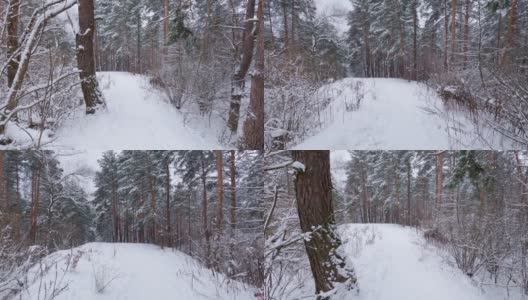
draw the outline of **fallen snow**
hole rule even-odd
[[[512,148],[511,142],[502,140],[498,135],[485,130],[479,129],[461,112],[445,111],[441,100],[434,91],[423,84],[399,79],[393,79],[371,78],[367,79],[357,78],[347,78],[325,86],[318,91],[315,96],[321,100],[329,100],[330,105],[320,113],[319,121],[322,125],[322,129],[316,134],[297,145],[296,149],[344,149],[367,150],[396,150],[417,149],[424,150],[447,149],[497,149]],[[364,98],[357,110],[346,112],[346,105],[355,104],[356,94],[355,89],[357,81],[363,83]]]
[[[22,296],[23,300],[44,299],[44,287],[48,287],[54,284],[59,289],[65,287],[64,291],[57,296],[54,300],[102,300],[106,299],[119,300],[170,299],[206,300],[214,299],[223,300],[245,300],[254,299],[255,288],[234,281],[230,281],[220,274],[215,274],[203,267],[195,260],[180,252],[166,249],[162,250],[157,246],[141,244],[126,244],[90,243],[74,249],[61,251],[52,254],[44,259],[44,264],[52,266],[50,270],[41,282],[37,280]],[[103,291],[98,292],[95,283],[96,277],[107,286]]]
[[[527,299],[510,287],[510,297],[508,297],[504,288],[490,287],[481,288],[476,281],[472,280],[459,269],[451,265],[439,249],[426,243],[421,233],[414,229],[388,224],[350,224],[340,226],[341,235],[344,242],[345,252],[349,254],[357,274],[360,291],[359,296],[348,299],[369,300],[420,300],[424,299],[433,300],[500,300],[505,299],[516,300]]]
[[[165,102],[160,94],[152,90],[148,83],[147,77],[123,72],[104,72],[97,74],[108,108],[94,115],[86,116],[82,110],[77,111],[74,117],[66,121],[56,133],[57,138],[47,147],[54,149],[66,149],[117,150],[122,149],[137,150],[190,149],[194,150],[223,148],[219,144],[212,130],[205,125],[199,129],[186,126],[184,116],[173,106]]]
[[[505,287],[481,284],[476,280],[470,278],[455,266],[452,259],[446,251],[426,242],[421,232],[415,229],[391,224],[346,224],[338,227],[343,244],[341,251],[353,265],[359,290],[351,291],[345,295],[334,296],[331,300],[484,300],[528,300],[528,296],[524,296],[518,287],[509,287],[509,293]],[[302,272],[281,283],[279,287],[275,286],[275,290],[282,291],[285,296],[279,299],[298,300],[315,300],[314,294],[315,290],[313,278],[310,271],[307,257],[298,257],[306,267]]]

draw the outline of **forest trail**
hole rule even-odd
[[[297,149],[346,149],[369,150],[394,150],[417,149],[429,150],[442,149],[490,149],[488,145],[480,139],[480,135],[475,133],[475,126],[460,112],[446,112],[440,99],[435,92],[423,84],[399,79],[370,78],[366,79],[354,78],[347,78],[322,87],[315,96],[331,103],[328,107],[320,113],[320,118],[323,128],[320,132],[296,146]],[[358,94],[363,96],[358,110],[347,111],[346,107],[357,103]],[[496,141],[497,145],[492,145],[499,148],[500,141]],[[363,88],[357,88],[358,81]]]
[[[357,298],[350,299],[373,300],[420,300],[424,299],[433,300],[496,300],[507,299],[499,294],[499,290],[489,290],[485,293],[455,266],[448,264],[442,254],[442,250],[425,242],[422,234],[413,229],[391,224],[348,224],[340,226],[341,236],[344,242],[345,251],[351,259],[357,274],[360,292]],[[514,297],[509,299],[518,299]]]
[[[184,126],[184,116],[173,106],[162,99],[161,95],[150,89],[147,77],[123,72],[102,72],[98,74],[99,83],[107,104],[107,109],[99,112],[95,115],[87,116],[80,110],[59,129],[56,134],[56,139],[51,146],[55,149],[95,149],[99,150],[122,149],[138,150],[159,149],[174,149],[191,150],[221,148],[212,133],[209,137],[204,133],[198,133],[191,128]]]
[[[57,296],[55,300],[75,299],[80,300],[113,300],[174,299],[207,300],[211,299],[226,300],[244,300],[255,299],[253,288],[234,281],[229,282],[222,274],[214,274],[202,266],[195,260],[181,252],[169,249],[163,250],[158,246],[142,244],[89,243],[77,248],[55,252],[44,259],[44,263],[52,267],[41,283],[47,287],[58,278],[57,284],[58,288],[66,287],[64,291]],[[28,294],[22,295],[23,300],[43,299],[41,290],[41,298],[37,297],[40,282],[36,281],[30,288]],[[102,291],[97,291],[95,277],[107,287]],[[71,263],[67,269],[67,261]]]

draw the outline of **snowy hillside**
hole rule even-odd
[[[398,225],[380,224],[350,224],[341,226],[342,237],[345,243],[345,251],[350,255],[357,273],[360,289],[360,299],[369,300],[387,300],[392,299],[419,300],[423,299],[434,300],[480,300],[523,299],[521,295],[515,293],[514,289],[510,287],[510,297],[508,298],[505,290],[489,287],[483,290],[473,281],[456,267],[452,266],[444,252],[426,243],[421,233],[413,229],[402,227]]]
[[[225,300],[242,300],[255,299],[255,289],[237,282],[230,281],[220,274],[214,274],[202,266],[195,260],[179,251],[163,250],[156,246],[141,244],[126,244],[92,243],[70,250],[59,251],[46,257],[43,262],[44,266],[51,267],[42,281],[38,280],[23,294],[22,298],[30,300],[37,299],[48,299],[51,290],[60,291],[55,300],[75,300],[120,299],[134,300],[155,299],[177,299],[200,300],[212,299]],[[44,297],[46,291],[48,291],[48,296]]]
[[[509,294],[506,288],[483,284],[478,282],[489,282],[489,278],[479,279],[471,279],[453,264],[448,254],[443,250],[426,242],[422,233],[414,229],[391,224],[347,224],[339,226],[344,252],[353,264],[358,281],[359,291],[352,292],[344,299],[339,298],[334,300],[480,300],[527,300],[522,295],[519,288],[509,287]],[[288,300],[313,299],[313,280],[308,268],[303,276],[296,276],[294,280],[299,282],[287,282],[293,289],[285,288]]]
[[[330,103],[320,114],[320,121],[323,129],[297,146],[298,149],[322,149],[393,150],[416,149],[430,150],[439,149],[482,149],[511,147],[508,142],[504,142],[480,129],[476,130],[475,125],[466,118],[462,112],[445,111],[441,100],[434,91],[419,83],[396,79],[368,78],[370,79],[348,78],[324,86],[315,95],[321,102]],[[494,144],[490,145],[486,142],[491,140]]]
[[[102,150],[115,149],[206,149],[219,147],[216,137],[204,127],[203,133],[187,125],[182,114],[173,106],[163,101],[161,95],[152,90],[146,77],[128,73],[112,72],[104,72],[99,74],[99,79],[107,104],[107,110],[92,116],[86,116],[83,111],[79,111],[76,117],[67,121],[57,133],[57,139],[53,144],[53,148],[94,149]]]

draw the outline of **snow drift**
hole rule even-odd
[[[339,226],[339,231],[343,242],[342,251],[350,259],[353,264],[358,281],[359,292],[353,291],[345,297],[335,298],[331,300],[424,300],[528,300],[521,292],[521,288],[497,286],[489,283],[489,278],[471,278],[458,269],[447,252],[427,242],[423,236],[422,232],[414,228],[388,224],[348,224]],[[281,283],[286,289],[284,290],[288,300],[315,299],[313,295],[315,290],[313,280],[308,266],[305,272],[288,282]]]
[[[84,109],[80,109],[59,128],[55,137],[50,138],[48,148],[56,149],[82,149],[107,150],[126,149],[130,150],[169,149],[187,149],[192,150],[217,148],[222,148],[217,141],[214,130],[208,128],[202,120],[200,127],[196,126],[190,127],[185,116],[172,105],[163,100],[163,96],[157,92],[149,85],[148,77],[122,72],[98,72],[99,83],[107,105],[107,109],[99,111],[96,115],[85,115]]]
[[[314,95],[322,103],[329,103],[318,115],[322,130],[295,147],[299,149],[345,149],[368,150],[397,150],[416,149],[425,150],[448,149],[500,149],[513,147],[510,141],[503,141],[501,137],[480,125],[475,125],[463,112],[446,110],[436,91],[428,88],[425,84],[398,79],[370,78],[347,78],[324,86]]]
[[[142,244],[89,243],[80,247],[56,252],[43,259],[42,264],[34,268],[29,276],[31,284],[28,290],[24,291],[22,298],[30,300],[39,299],[49,299],[64,300],[68,299],[83,300],[110,299],[114,300],[125,299],[129,300],[158,299],[178,299],[201,300],[217,299],[222,300],[242,300],[255,299],[255,288],[228,279],[221,274],[214,274],[188,255],[168,249],[162,250],[158,246]],[[38,275],[41,270],[46,270],[45,274],[41,279]],[[54,292],[58,294],[55,298],[51,297]]]

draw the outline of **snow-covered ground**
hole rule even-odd
[[[392,299],[419,300],[425,299],[432,300],[499,300],[506,299],[515,300],[526,299],[514,288],[510,288],[510,294],[508,298],[505,289],[488,286],[481,288],[477,282],[473,281],[449,261],[448,257],[438,248],[426,243],[422,234],[414,229],[388,224],[348,224],[340,227],[346,253],[348,253],[354,265],[357,274],[360,291],[359,300],[388,300]]]
[[[374,150],[398,150],[417,149],[424,150],[447,149],[510,149],[514,147],[510,142],[487,130],[479,129],[461,112],[445,111],[441,100],[434,91],[423,84],[400,79],[364,78],[348,78],[323,86],[314,96],[331,104],[320,113],[319,120],[323,128],[316,134],[297,145],[296,149],[337,149]],[[355,105],[359,94],[364,96],[358,109],[347,111],[346,106]],[[363,85],[358,89],[358,82]]]
[[[353,291],[344,297],[334,298],[332,300],[480,300],[528,300],[528,296],[523,296],[520,288],[510,287],[508,288],[482,284],[470,278],[457,268],[446,251],[426,242],[421,232],[411,228],[390,224],[346,224],[338,227],[343,241],[343,249],[344,253],[353,265],[357,276],[359,291]],[[304,273],[287,282],[280,284],[291,287],[285,289],[289,300],[314,300],[314,284],[308,267]]]
[[[128,73],[114,72],[99,73],[99,80],[107,105],[107,109],[91,116],[86,116],[83,111],[78,111],[77,115],[67,121],[56,133],[57,137],[49,147],[55,149],[95,149],[99,150],[122,149],[136,150],[163,149],[205,149],[220,148],[215,135],[210,128],[203,128],[199,130],[186,126],[184,117],[175,107],[164,101],[160,94],[152,90],[146,77]]]
[[[126,244],[90,243],[83,246],[69,250],[60,251],[50,255],[44,259],[43,264],[52,267],[42,281],[34,282],[22,296],[25,300],[49,299],[50,287],[54,286],[56,290],[62,290],[54,300],[101,300],[105,299],[120,300],[171,299],[206,300],[214,299],[223,300],[244,300],[255,299],[255,288],[238,282],[230,281],[220,274],[214,274],[202,266],[195,260],[180,252],[169,250],[163,250],[156,246],[141,244]],[[48,298],[44,297],[44,290],[48,290]]]

